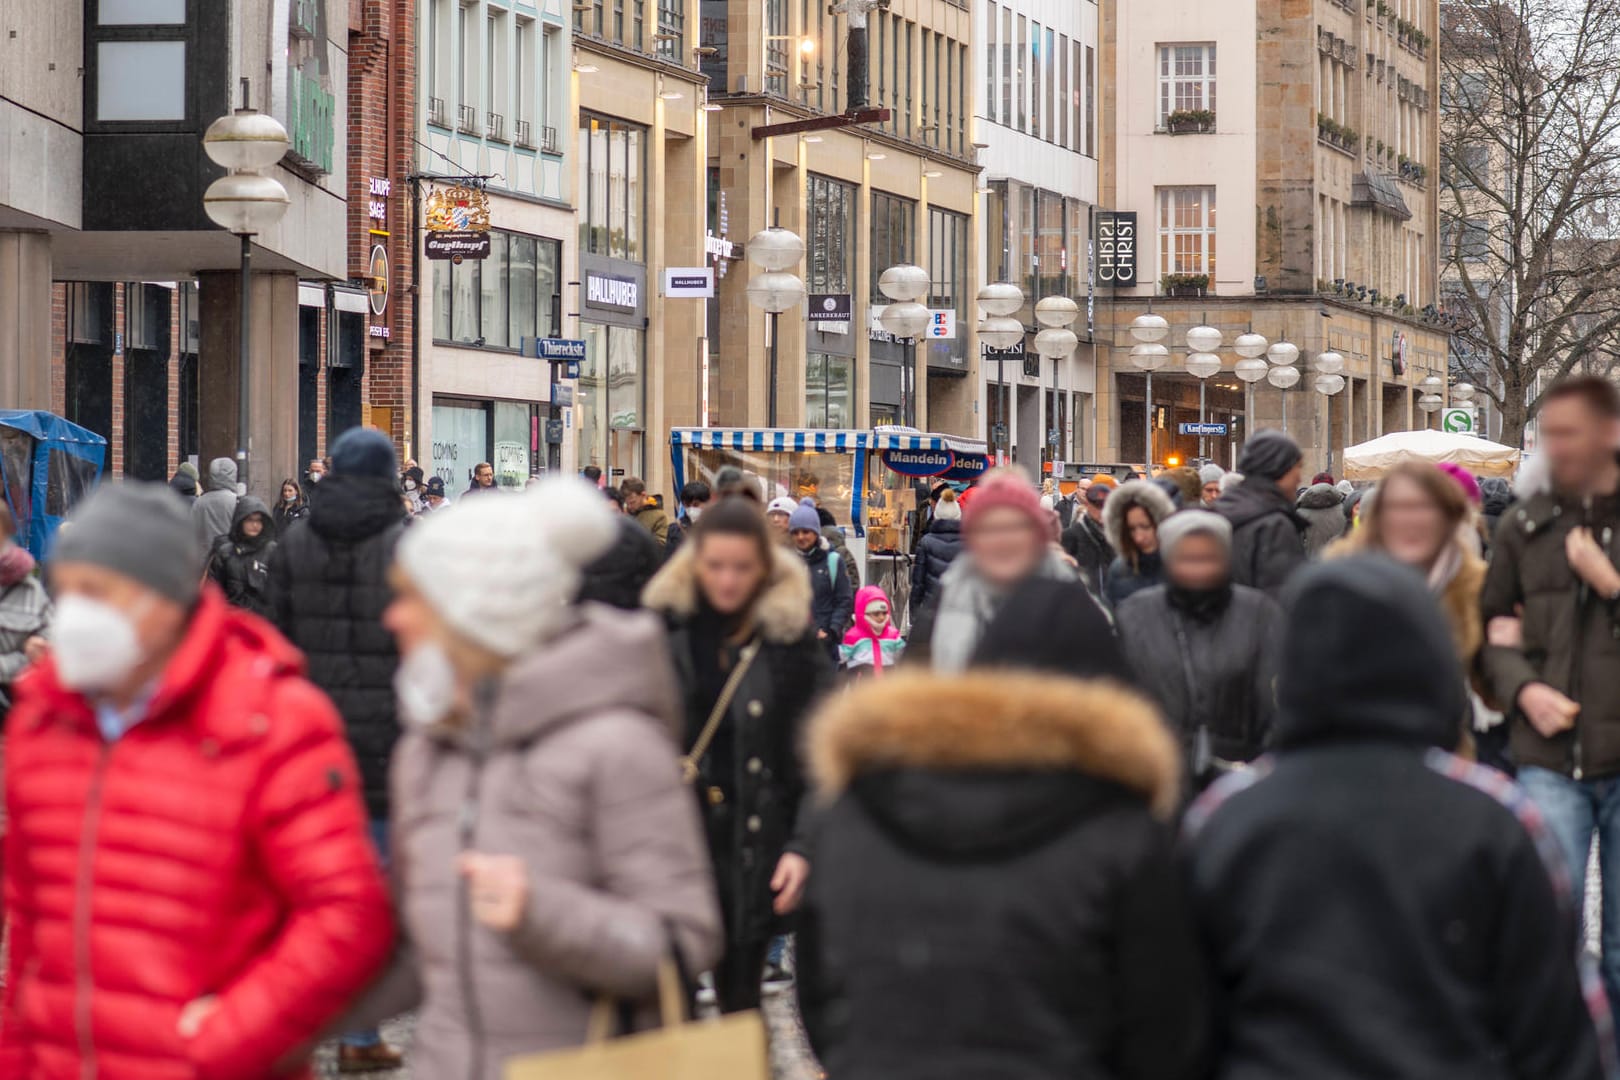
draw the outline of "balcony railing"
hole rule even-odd
[[[543,126],[541,130],[541,148],[545,153],[560,154],[561,150],[557,129],[551,126]]]
[[[428,123],[442,127],[447,126],[444,99],[437,97],[429,97],[428,102]]]
[[[533,149],[535,145],[532,141],[530,121],[518,120],[515,123],[514,138],[515,144],[521,147]]]
[[[505,134],[504,117],[500,114],[492,112],[487,114],[485,135],[489,140],[505,142]]]
[[[470,105],[458,105],[458,131],[469,134],[478,134],[477,119],[477,109]]]

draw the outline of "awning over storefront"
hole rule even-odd
[[[868,449],[873,435],[866,431],[810,429],[770,429],[676,428],[671,431],[671,445],[713,449],[727,449],[742,452],[799,452],[844,453]]]

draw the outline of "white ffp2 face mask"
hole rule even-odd
[[[418,646],[403,658],[393,679],[400,715],[407,724],[417,727],[428,727],[443,721],[453,712],[457,696],[456,675],[448,654],[438,643],[428,642]]]
[[[99,694],[118,687],[144,659],[132,617],[115,607],[77,594],[69,594],[57,601],[50,629],[51,645],[59,678],[68,689],[87,694]]]

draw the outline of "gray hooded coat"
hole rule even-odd
[[[1334,540],[1344,533],[1347,523],[1341,508],[1346,497],[1331,484],[1321,483],[1309,486],[1299,497],[1296,504],[1296,515],[1305,522],[1302,539],[1306,557],[1316,557]]]
[[[206,483],[207,491],[196,499],[191,508],[194,527],[200,551],[211,554],[220,539],[230,532],[237,501],[237,469],[233,459],[219,456],[210,462]]]
[[[576,625],[513,664],[494,691],[494,699],[469,724],[408,731],[397,748],[392,775],[392,843],[403,949],[388,977],[368,995],[352,1019],[361,1023],[420,1008],[411,1064],[414,1075],[442,1080],[498,1080],[512,1057],[582,1044],[593,1003],[600,995],[638,1004],[653,997],[658,966],[675,938],[690,972],[707,970],[719,957],[722,939],[714,882],[692,792],[682,781],[672,734],[679,710],[663,629],[653,617],[586,604]],[[466,851],[521,857],[529,873],[528,907],[517,930],[502,934],[475,921],[456,859]]]

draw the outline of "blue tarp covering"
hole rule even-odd
[[[36,558],[44,558],[49,541],[70,509],[98,482],[105,462],[107,442],[102,436],[46,411],[0,410],[0,493],[18,521],[18,538]]]

